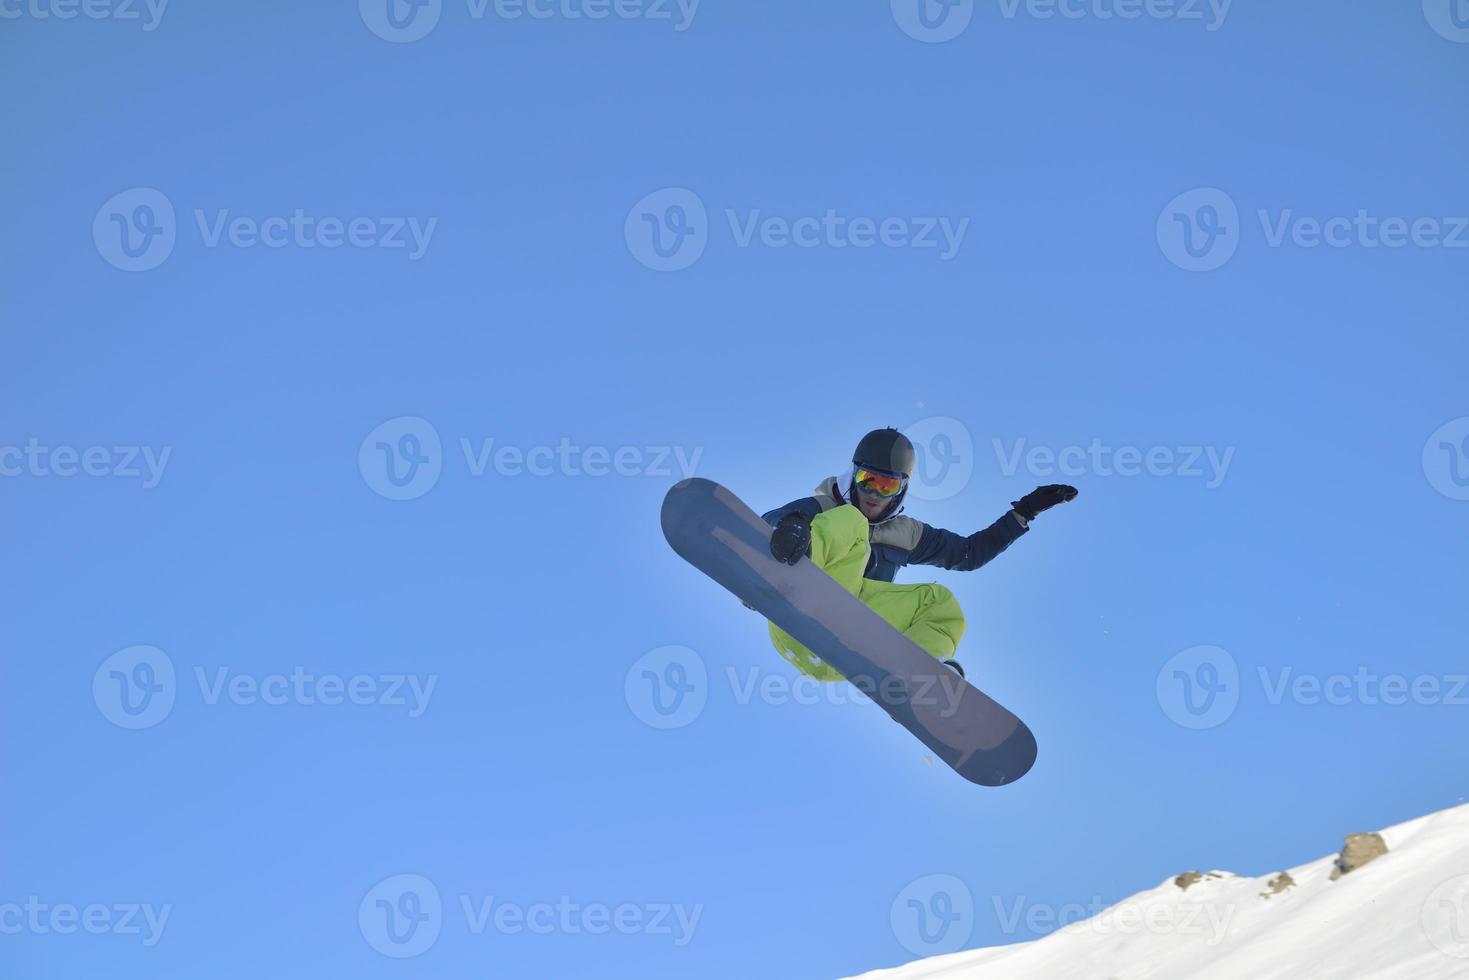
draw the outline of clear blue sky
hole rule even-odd
[[[836,977],[914,958],[894,910],[909,883],[947,874],[973,897],[969,946],[1035,938],[994,910],[1118,899],[1191,867],[1268,873],[1334,849],[1343,833],[1388,825],[1464,798],[1467,704],[1444,703],[1467,659],[1463,614],[1469,400],[1461,216],[1469,215],[1469,12],[1436,5],[1236,2],[1222,19],[1064,17],[990,2],[926,30],[914,11],[867,4],[705,1],[692,17],[511,18],[446,0],[432,28],[351,3],[168,4],[159,21],[52,17],[61,0],[28,0],[0,23],[7,148],[0,161],[0,424],[5,668],[0,963],[14,977]],[[1042,746],[1038,767],[1018,785],[984,791],[925,761],[920,746],[869,705],[741,700],[737,678],[790,679],[753,616],[677,559],[659,536],[658,503],[674,477],[646,447],[674,447],[761,509],[804,495],[872,426],[924,424],[970,467],[908,512],[968,533],[1039,482],[1074,482],[1082,494],[981,572],[935,574],[967,608],[969,676],[1029,720]],[[1027,449],[1205,447],[1232,453],[1222,483],[1161,468],[1127,477],[1087,459],[1072,478],[1006,464],[1019,439]],[[698,717],[671,731],[641,721],[639,658],[670,644],[692,649],[708,674]],[[373,923],[384,880],[421,874],[441,899],[437,938],[409,961]],[[1287,670],[1323,681],[1361,671],[1441,681],[1445,696],[1389,705],[1356,686],[1336,705],[1272,692]],[[154,646],[160,718],[119,714],[113,672],[138,680],[136,645]],[[1183,675],[1235,686],[1208,718],[1179,707],[1170,657],[1198,646]],[[375,463],[378,442],[423,456],[433,487],[405,501]],[[958,249],[912,247],[931,217],[965,229]],[[125,925],[128,904],[169,911],[157,942]],[[1373,247],[1387,217],[1416,226],[1417,244]],[[623,452],[623,476],[561,446]],[[479,932],[460,900],[511,910]],[[1312,225],[1335,217],[1338,246],[1310,247]],[[688,935],[658,913],[660,905],[699,913]],[[394,675],[433,685],[420,713]],[[488,439],[526,455],[466,461]],[[328,704],[335,683],[356,683],[359,703]],[[357,217],[360,246],[324,247]],[[816,245],[783,247],[777,216]],[[284,246],[255,246],[242,217]]]

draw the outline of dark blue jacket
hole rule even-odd
[[[1012,510],[985,529],[967,536],[927,525],[915,519],[897,514],[871,526],[871,556],[864,577],[877,581],[892,582],[899,568],[909,564],[933,565],[952,570],[967,571],[979,568],[1007,549],[1010,544],[1028,531],[1027,521]],[[763,515],[763,519],[774,527],[787,512],[799,511],[814,519],[820,512],[848,503],[835,476],[822,482],[813,496],[800,499]]]

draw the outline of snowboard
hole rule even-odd
[[[680,481],[666,494],[661,513],[662,531],[675,552],[832,666],[966,780],[985,786],[998,786],[1016,781],[1028,772],[1036,760],[1037,744],[1029,728],[1015,715],[908,639],[805,557],[792,567],[776,560],[768,551],[773,529],[728,489],[703,478]]]

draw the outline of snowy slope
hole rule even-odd
[[[957,953],[865,975],[864,980],[1221,980],[1293,980],[1469,978],[1469,804],[1420,818],[1380,832],[1389,852],[1332,881],[1335,854],[1289,870],[1295,885],[1266,898],[1274,874],[1249,879],[1221,872],[1182,889],[1171,879],[1087,920],[1076,922],[1034,942]]]

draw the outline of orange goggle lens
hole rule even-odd
[[[893,497],[903,489],[904,481],[902,477],[861,468],[857,468],[855,476],[855,483],[862,490],[884,497]]]

